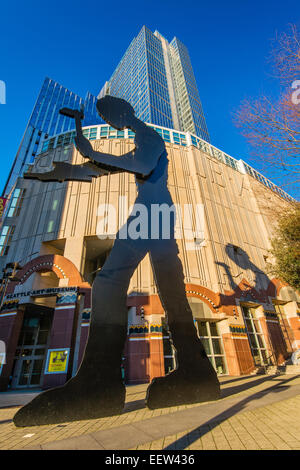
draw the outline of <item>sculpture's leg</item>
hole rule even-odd
[[[133,249],[129,240],[117,240],[105,264],[94,280],[92,292],[92,308],[91,323],[88,341],[83,361],[77,374],[63,386],[45,392],[36,397],[32,402],[20,409],[13,419],[16,426],[27,426],[56,423],[95,418],[120,414],[123,408],[125,399],[125,388],[121,375],[121,362],[127,331],[127,309],[126,305],[127,293],[130,279],[135,269],[145,254],[142,248],[139,252]]]
[[[208,401],[218,399],[220,395],[220,388],[216,373],[207,356],[201,341],[198,336],[194,323],[191,309],[186,297],[182,264],[178,256],[178,250],[175,240],[165,240],[158,243],[150,254],[160,297],[168,318],[169,329],[171,333],[173,343],[177,353],[177,369],[164,377],[155,378],[150,385],[147,392],[147,406],[152,409],[170,406]]]

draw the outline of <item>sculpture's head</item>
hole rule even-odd
[[[249,255],[242,248],[238,247],[234,246],[236,245],[227,244],[225,248],[226,253],[229,257],[231,259],[235,262],[235,264],[244,269],[245,269],[249,268],[252,264],[249,258]]]
[[[136,119],[135,116],[135,112],[132,106],[128,102],[123,99],[107,95],[106,96],[98,100],[96,106],[99,115],[109,124],[113,127],[120,130],[127,128],[131,128],[132,125]]]

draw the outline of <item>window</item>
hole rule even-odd
[[[129,130],[128,131],[128,138],[134,138],[135,137],[135,133],[133,131]]]
[[[264,337],[261,328],[259,320],[255,317],[255,309],[242,306],[242,310],[244,318],[247,333],[251,350],[255,365],[258,366],[267,365],[271,364],[270,359],[265,343]]]
[[[21,189],[17,188],[14,192],[11,201],[9,209],[7,215],[7,217],[15,217],[19,216],[20,212],[23,202],[26,190],[27,189]]]
[[[47,141],[44,141],[42,145],[41,152],[42,153],[46,152],[48,150],[49,140],[45,140]]]
[[[205,349],[207,355],[216,371],[218,375],[227,374],[226,364],[222,339],[219,333],[217,323],[215,322],[202,321],[197,319],[196,321],[196,327],[198,331],[199,336]]]
[[[4,226],[1,233],[0,240],[0,256],[6,256],[8,252],[15,229],[15,226]]]
[[[101,127],[100,132],[100,138],[106,138],[108,135],[108,128],[107,126],[105,127]]]

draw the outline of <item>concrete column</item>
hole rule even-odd
[[[64,252],[64,257],[71,261],[76,267],[80,273],[82,270],[83,261],[84,253],[84,238],[83,236],[79,236],[77,237],[71,237],[66,239],[65,247]]]

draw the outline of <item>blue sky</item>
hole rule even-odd
[[[0,80],[5,81],[7,89],[6,105],[0,105],[0,121],[1,191],[4,185],[41,85],[46,75],[84,97],[87,90],[97,94],[105,81],[109,78],[132,39],[145,23],[152,31],[156,29],[169,40],[176,36],[185,43],[189,50],[212,143],[237,159],[241,158],[253,164],[248,146],[233,124],[231,114],[245,97],[255,97],[262,93],[277,94],[277,84],[272,77],[268,60],[272,40],[277,32],[287,30],[289,24],[299,21],[300,3],[296,0],[275,1],[257,0],[224,1],[217,0],[213,2],[189,0],[182,1],[158,0],[122,2],[118,0],[111,2],[74,0],[43,2],[32,0],[1,3],[1,38]],[[272,179],[272,175],[264,170],[264,175]],[[257,169],[262,170],[259,164],[255,163]]]

